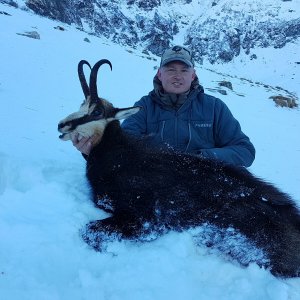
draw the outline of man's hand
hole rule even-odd
[[[92,137],[85,138],[78,134],[77,134],[73,136],[72,137],[72,142],[73,144],[76,148],[78,150],[82,153],[86,155],[89,155],[93,147],[94,143],[94,138]]]

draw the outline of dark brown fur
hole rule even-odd
[[[255,177],[245,169],[205,159],[182,154],[167,150],[160,150],[149,147],[142,141],[135,140],[123,133],[117,121],[112,121],[107,127],[101,142],[92,151],[87,161],[87,175],[93,191],[95,204],[100,208],[112,213],[112,216],[104,220],[91,222],[83,233],[84,239],[97,250],[103,250],[103,243],[116,238],[142,241],[154,233],[158,236],[171,230],[180,231],[206,224],[211,224],[221,229],[234,228],[237,234],[241,234],[247,237],[257,247],[263,250],[268,261],[264,266],[270,268],[272,273],[279,276],[300,276],[300,219],[299,212],[291,198],[270,184]]]

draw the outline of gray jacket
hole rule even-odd
[[[149,136],[156,145],[166,144],[181,152],[193,154],[215,159],[241,166],[249,167],[255,159],[255,148],[248,138],[241,130],[239,122],[235,119],[225,103],[219,99],[209,95],[205,94],[203,89],[199,84],[197,77],[193,82],[190,91],[185,95],[180,95],[164,94],[161,89],[159,80],[155,76],[154,81],[154,90],[134,104],[143,108],[138,112],[122,122],[122,128],[127,132],[136,136]]]

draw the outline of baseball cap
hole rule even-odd
[[[160,67],[161,67],[173,61],[180,61],[184,63],[190,67],[194,67],[194,61],[190,50],[182,46],[176,45],[169,49],[165,50],[161,58],[161,62]]]

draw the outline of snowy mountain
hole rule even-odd
[[[26,0],[24,5],[36,13],[65,23],[72,24],[89,33],[108,38],[117,43],[135,48],[138,47],[154,54],[159,55],[165,47],[180,39],[180,43],[188,44],[193,50],[198,63],[206,59],[211,63],[231,61],[242,52],[247,54],[251,60],[257,58],[256,48],[265,48],[269,47],[282,48],[288,43],[292,43],[300,37],[300,31],[299,0],[245,0],[241,1],[231,0],[153,0],[149,1],[133,0],[117,0],[113,1],[103,0],[65,0],[61,1],[51,0]],[[3,1],[11,3],[16,3],[16,1]]]
[[[208,248],[195,245],[191,232],[171,233],[150,243],[140,244],[125,242],[115,242],[110,245],[108,253],[97,253],[84,243],[79,232],[89,221],[106,217],[105,213],[95,208],[90,198],[90,191],[85,178],[85,162],[71,144],[58,139],[57,125],[60,120],[78,108],[83,98],[77,75],[77,64],[80,59],[86,59],[93,64],[101,58],[110,59],[113,65],[113,72],[103,66],[99,74],[99,94],[108,99],[116,106],[127,107],[149,92],[159,61],[157,55],[143,53],[143,46],[132,47],[115,44],[111,38],[97,37],[67,24],[36,15],[24,7],[23,1],[18,1],[19,10],[8,4],[0,4],[1,48],[0,91],[1,106],[0,115],[0,237],[0,299],[9,300],[25,299],[86,300],[108,300],[213,299],[224,300],[241,299],[296,300],[300,298],[300,279],[282,279],[273,277],[269,271],[252,264],[248,267],[242,267]],[[221,98],[229,107],[255,145],[257,152],[255,161],[249,171],[271,182],[290,195],[300,204],[300,141],[297,137],[300,129],[300,112],[298,107],[291,108],[277,106],[270,97],[299,95],[299,68],[290,60],[298,55],[299,43],[295,40],[280,48],[256,48],[257,58],[249,62],[245,53],[228,63],[211,65],[207,62],[196,65],[196,70],[207,93]],[[180,29],[176,39],[184,31]],[[225,83],[231,82],[232,89]],[[219,6],[226,1],[219,1]]]

